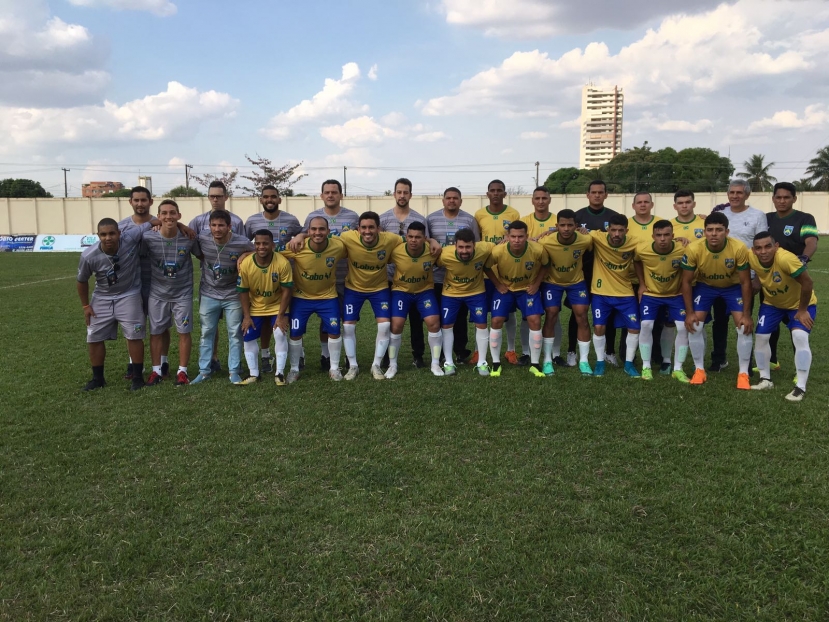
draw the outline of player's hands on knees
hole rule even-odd
[[[641,301],[643,296],[648,292],[647,288],[644,284],[640,284],[639,288],[638,289],[638,296],[640,303]]]
[[[241,326],[241,331],[243,334],[254,325],[251,317],[250,316],[246,316],[245,318],[244,316]]]
[[[687,330],[690,334],[695,334],[696,332],[695,324],[697,323],[696,315],[692,313],[693,314],[687,314],[684,322]]]
[[[753,321],[750,315],[743,314],[737,325],[739,327],[743,327],[743,333],[747,335],[753,333]]]
[[[87,305],[87,306],[83,308],[86,326],[90,326],[92,317],[96,317],[91,305]]]
[[[509,290],[508,286],[504,283],[499,281],[494,285],[499,293],[503,294],[507,294]]]
[[[811,330],[814,324],[814,322],[811,316],[806,309],[795,313],[794,319],[804,326],[807,329]]]
[[[286,335],[288,334],[290,326],[290,320],[288,316],[283,316],[280,317],[278,316],[275,323],[278,328]]]

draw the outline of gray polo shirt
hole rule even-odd
[[[200,247],[197,240],[192,240],[180,232],[173,238],[164,238],[159,231],[149,231],[143,235],[142,251],[149,255],[152,272],[150,290],[150,295],[164,301],[172,301],[192,299],[193,293],[193,267],[191,255],[201,256]]]
[[[765,214],[761,211],[755,208],[749,206],[743,211],[738,213],[734,213],[729,206],[723,209],[722,213],[726,215],[729,221],[729,237],[737,239],[744,243],[750,249],[753,245],[753,238],[757,234],[768,230],[768,222]]]
[[[142,291],[145,295],[149,291],[151,280],[151,269],[150,260],[146,253],[140,250],[140,269],[142,285],[141,287]],[[142,226],[134,222],[132,216],[130,216],[118,222],[118,228],[122,233],[129,230],[138,228]]]
[[[210,230],[210,218],[212,211],[204,213],[198,215],[191,220],[188,226],[198,234],[205,232],[209,234]],[[235,214],[229,212],[231,219],[231,229],[235,234],[242,235],[246,234],[244,224],[240,217]]]
[[[245,236],[252,240],[256,231],[264,229],[271,231],[273,235],[277,252],[285,250],[286,244],[296,235],[301,231],[301,226],[297,218],[293,215],[280,210],[276,217],[272,221],[267,219],[264,212],[250,216],[245,223]]]
[[[237,297],[236,287],[238,271],[237,266],[237,260],[242,253],[255,250],[253,244],[245,236],[232,233],[228,242],[223,245],[217,244],[210,233],[201,233],[198,238],[198,243],[204,259],[201,263],[200,294],[218,300],[227,300]]]
[[[141,292],[141,269],[139,255],[143,234],[151,229],[151,224],[136,225],[134,222],[132,227],[121,233],[119,247],[115,255],[110,256],[101,250],[99,243],[84,250],[80,259],[77,278],[78,282],[87,282],[91,276],[95,276],[96,284],[92,298],[96,300],[112,301],[121,299]]]
[[[306,218],[302,231],[307,233],[312,218],[319,217],[324,217],[328,222],[330,232],[330,236],[338,237],[343,233],[350,230],[358,230],[359,226],[359,216],[355,211],[342,207],[335,217],[326,213],[323,208],[312,211]],[[337,285],[344,284],[348,269],[348,259],[340,259],[337,264]]]
[[[438,241],[442,247],[455,245],[455,233],[461,229],[472,229],[476,242],[481,240],[480,228],[474,217],[467,212],[460,210],[455,218],[450,219],[445,216],[443,209],[439,211],[429,214],[427,218],[427,226],[431,237]],[[433,266],[433,274],[435,283],[443,283],[445,274],[445,268]]]
[[[430,237],[429,229],[427,221],[425,217],[411,209],[403,221],[398,220],[393,208],[380,215],[380,231],[402,235],[405,242],[406,233],[410,224],[414,222],[420,222],[426,226],[426,238]],[[390,282],[394,279],[395,268],[394,264],[388,264],[387,269],[388,279]]]

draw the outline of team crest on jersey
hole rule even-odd
[[[686,317],[686,312],[683,308],[680,312],[681,317]]]
[[[329,319],[329,325],[332,327],[336,327],[339,325],[339,321],[338,318],[333,317]]]
[[[702,238],[704,234],[704,229],[700,228],[695,228],[694,230],[694,234],[697,239]]]
[[[381,310],[388,310],[389,306],[389,303],[385,301],[380,303]]]
[[[681,260],[682,263],[687,264],[687,254],[684,254]]]
[[[335,262],[335,258],[333,257],[326,257],[325,260],[326,266],[327,268],[331,268],[334,266]]]
[[[379,250],[381,251],[377,251],[377,256],[378,260],[382,260],[385,259],[386,255],[386,251],[384,250]]]
[[[526,261],[524,265],[525,265],[525,270],[530,271],[533,269],[535,261]]]
[[[177,253],[179,257],[185,257],[187,253],[187,250],[185,249],[178,249],[178,251]]]
[[[528,299],[526,305],[527,303],[527,307],[529,308],[533,307],[533,301],[532,299]]]
[[[286,238],[288,234],[287,228],[281,227],[279,230],[279,234],[280,238]]]
[[[512,221],[507,220],[503,220],[502,223],[503,228],[506,230],[508,230],[510,226],[511,222]]]
[[[277,283],[279,280],[279,274],[277,273],[271,273],[272,281],[273,283]]]
[[[629,314],[628,317],[629,320],[634,323],[637,321],[637,317],[636,314]]]
[[[574,259],[578,259],[581,255],[581,250],[579,249],[573,251],[573,257]]]
[[[474,315],[479,318],[484,316],[485,314],[483,308],[479,307],[475,307],[474,311]]]
[[[239,253],[234,251],[230,251],[229,253],[229,257],[230,261],[235,262],[238,260],[240,254]]]
[[[426,273],[427,272],[431,270],[432,263],[429,261],[423,263],[423,269]]]
[[[735,266],[735,259],[731,258],[725,258],[724,263],[726,268],[729,269],[733,269]]]
[[[579,298],[587,298],[587,292],[583,290],[579,291]]]
[[[674,259],[671,261],[671,265],[672,269],[677,269],[680,267],[680,263],[681,263],[679,259]]]
[[[604,228],[606,231],[609,227],[609,221],[604,221]]]
[[[182,326],[185,327],[189,326],[190,322],[190,320],[189,316],[184,316],[184,318],[182,320]]]
[[[351,230],[351,226],[347,224],[345,224],[342,226],[341,233],[346,232]]]
[[[236,282],[237,287],[241,287],[242,283],[242,281],[241,276],[238,276]]]
[[[782,282],[782,277],[778,271],[774,271],[772,274],[772,278],[773,282],[778,283]]]
[[[134,325],[133,329],[135,333],[139,333],[144,329],[144,325],[142,324],[134,324]]]
[[[476,271],[480,271],[482,268],[483,262],[477,262],[474,264],[474,268]]]
[[[630,252],[624,252],[621,254],[622,260],[627,261],[632,255],[632,253]]]
[[[424,308],[429,309],[432,307],[432,302],[428,300],[427,299],[424,303]]]
[[[741,306],[743,305],[743,298],[741,297],[737,299],[737,304]]]

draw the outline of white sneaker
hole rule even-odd
[[[397,370],[397,366],[394,366],[390,365],[385,373],[383,377],[386,379],[392,379],[396,376]],[[373,367],[372,370],[374,369]]]
[[[617,367],[619,366],[618,360],[615,354],[606,354],[606,358],[605,359],[607,364]]]
[[[372,365],[370,369],[372,376],[375,380],[381,380],[386,378],[380,366],[376,365]]]
[[[567,366],[570,367],[575,367],[577,364],[577,356],[575,352],[568,352],[567,355]]]
[[[751,386],[751,390],[764,390],[773,389],[774,385],[772,381],[768,379],[763,379],[761,378],[759,383]]]
[[[359,373],[359,367],[355,365],[350,367],[344,377],[345,380],[349,381],[355,379]]]
[[[790,393],[785,396],[786,400],[794,402],[798,402],[802,401],[805,395],[805,391],[800,388],[796,386]]]
[[[431,371],[435,377],[441,377],[445,375],[443,370],[440,366],[440,365],[436,363],[431,366]]]
[[[329,378],[333,381],[338,382],[343,380],[343,376],[339,368],[334,369],[329,369]]]
[[[301,373],[297,370],[290,370],[286,376],[286,380],[287,384],[290,384],[296,382],[299,378]]]

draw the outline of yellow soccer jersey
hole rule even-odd
[[[261,267],[257,262],[256,253],[245,258],[240,266],[237,281],[237,292],[248,292],[250,300],[250,316],[266,316],[277,315],[280,311],[280,307],[283,287],[292,288],[292,273],[291,266],[286,258],[275,252],[271,264]],[[282,313],[286,313],[289,309],[285,309]]]
[[[414,294],[423,292],[434,288],[433,273],[432,269],[435,261],[431,255],[429,245],[425,244],[422,252],[419,256],[415,257],[410,254],[407,245],[403,243],[392,251],[391,260],[395,267],[395,272],[392,283],[392,290]]]
[[[494,214],[489,211],[489,206],[477,210],[474,216],[480,227],[482,241],[494,243],[498,243],[504,239],[509,224],[514,221],[520,220],[520,215],[517,210],[509,206],[505,206],[504,211],[498,214]]]
[[[749,252],[745,245],[738,240],[728,237],[724,248],[716,253],[709,251],[706,238],[692,242],[685,250],[685,254],[682,260],[682,269],[695,271],[697,282],[703,282],[710,286],[723,288],[741,283],[738,272],[749,269]]]
[[[640,244],[633,259],[642,263],[647,294],[656,297],[666,297],[679,295],[681,283],[681,264],[685,249],[681,244],[673,241],[671,250],[663,254],[656,251],[653,244]]]
[[[521,217],[520,220],[526,224],[528,228],[528,238],[536,238],[550,230],[556,228],[557,220],[553,213],[549,213],[547,218],[543,220],[539,220],[534,213]]]
[[[311,240],[306,238],[302,249],[295,253],[287,249],[281,252],[284,256],[293,260],[294,297],[312,300],[320,300],[336,298],[337,262],[346,256],[346,250],[339,237],[328,237],[325,249],[320,252],[313,251],[309,246]]]
[[[404,241],[400,235],[384,232],[378,233],[378,240],[375,245],[369,248],[365,246],[358,230],[341,233],[340,239],[345,246],[348,256],[348,262],[349,268],[345,283],[345,287],[358,292],[369,293],[382,290],[388,287],[388,279],[386,267],[390,260],[391,252]]]
[[[753,252],[749,252],[750,269],[754,270],[762,286],[765,299],[765,303],[780,309],[790,310],[799,308],[801,292],[801,284],[795,279],[807,269],[797,256],[790,252],[780,248],[776,252],[771,266],[767,268],[762,265],[757,257]],[[817,299],[813,290],[809,305],[817,305]]]
[[[618,247],[611,246],[609,240],[609,234],[601,231],[590,231],[594,246],[594,264],[591,288],[592,293],[605,296],[626,297],[633,295],[631,276],[632,264],[638,243],[637,239],[626,236]]]
[[[471,260],[464,262],[458,258],[455,245],[444,247],[437,262],[439,266],[446,268],[446,273],[444,279],[442,296],[463,297],[485,292],[484,277],[484,267],[495,245],[487,242],[477,242]]]
[[[656,217],[652,216],[649,222],[643,225],[639,223],[631,216],[628,220],[628,228],[627,237],[636,240],[641,243],[651,243],[653,240],[652,236],[653,232],[653,226],[657,221]]]
[[[510,291],[516,292],[525,291],[532,281],[536,279],[543,268],[549,266],[550,261],[547,252],[541,244],[534,242],[527,242],[524,252],[519,255],[513,255],[508,243],[496,246],[492,251],[486,266],[496,268],[499,275],[500,280],[509,286]]]
[[[681,221],[679,217],[672,220],[674,236],[687,238],[690,241],[694,241],[694,239],[700,239],[704,237],[704,225],[705,219],[697,214],[693,220],[686,222]]]
[[[570,285],[579,283],[585,280],[583,269],[583,257],[585,252],[593,251],[593,238],[589,235],[584,235],[576,232],[574,241],[569,244],[563,244],[557,233],[543,238],[540,242],[547,252],[551,262],[551,268],[544,282],[559,285]]]

